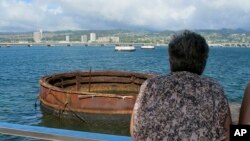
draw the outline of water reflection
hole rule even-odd
[[[89,116],[84,118],[88,122],[84,122],[78,119],[73,119],[61,118],[57,116],[52,115],[42,110],[43,111],[43,115],[40,122],[39,126],[43,126],[47,127],[65,129],[72,130],[76,130],[88,132],[102,133],[109,134],[119,135],[130,136],[129,132],[130,122],[130,117],[126,117],[126,119],[124,120],[108,120],[107,118],[95,120],[91,119],[91,117]]]

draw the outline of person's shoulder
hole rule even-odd
[[[147,87],[149,89],[161,87],[164,83],[169,83],[166,81],[169,81],[169,75],[158,75],[158,76],[150,78],[149,77],[146,81],[145,80],[141,86],[142,88],[146,87],[145,88]]]
[[[219,82],[220,81],[218,81],[213,78],[206,76],[202,76],[202,80],[206,83],[207,83],[208,87],[209,87],[213,90],[216,90],[223,91],[224,88],[223,87]]]
[[[168,74],[166,75],[161,75],[151,78],[147,79],[146,82],[149,83],[155,83],[164,81],[168,80],[169,77],[170,79],[170,75]]]

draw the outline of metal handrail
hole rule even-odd
[[[125,136],[110,135],[106,134],[93,133],[77,131],[68,130],[51,128],[34,126],[16,124],[1,122],[0,123],[0,133],[10,135],[20,136],[25,137],[29,137],[31,138],[58,141],[101,141],[99,140],[106,141],[131,141],[131,137]]]

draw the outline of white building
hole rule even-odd
[[[90,40],[88,41],[92,42],[95,42],[96,40],[96,33],[90,33]]]
[[[66,42],[70,42],[70,38],[67,34],[67,36],[65,36],[65,40]]]
[[[110,37],[110,42],[113,43],[119,43],[119,37]]]
[[[42,41],[42,30],[38,31],[40,32],[33,32],[33,39],[35,43],[38,43]]]
[[[41,38],[43,38],[43,32],[41,28],[40,30]]]
[[[97,42],[100,43],[119,43],[119,37],[98,37],[98,38]]]
[[[82,35],[81,38],[81,42],[87,42],[87,35]]]
[[[110,37],[98,37],[98,38],[97,42],[100,43],[110,43],[111,39],[110,41]]]

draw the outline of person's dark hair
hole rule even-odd
[[[205,68],[209,50],[208,44],[207,44],[205,38],[200,35],[196,33],[186,30],[179,34],[174,35],[172,39],[169,44],[169,50],[168,48],[169,54],[169,59],[171,70],[172,72],[181,71],[186,71],[194,73],[201,75],[203,73],[204,69]]]

